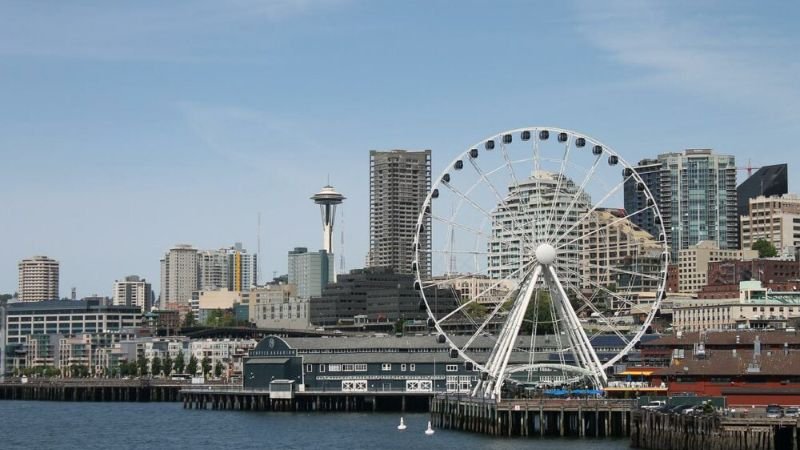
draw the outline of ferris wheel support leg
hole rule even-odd
[[[576,333],[576,328],[580,326],[580,323],[574,323],[571,316],[568,311],[569,305],[569,301],[562,288],[560,289],[555,277],[549,270],[544,274],[549,284],[553,289],[554,293],[552,300],[554,303],[556,312],[562,322],[566,325],[564,331],[566,333],[568,341],[577,365],[588,370],[593,373],[592,361],[585,348],[581,344],[579,336]],[[597,383],[596,377],[592,376],[593,383]]]
[[[563,306],[571,324],[572,322],[571,331],[577,334],[577,340],[576,344],[584,350],[589,360],[590,366],[586,367],[596,374],[595,378],[599,388],[607,384],[607,376],[598,357],[575,312],[570,304],[563,287],[552,266],[548,266],[548,270],[564,300]]]
[[[512,320],[508,322],[510,326],[504,340],[504,346],[499,354],[501,359],[497,360],[500,364],[496,371],[497,375],[494,379],[495,383],[493,390],[493,398],[500,402],[501,390],[506,370],[510,356],[513,351],[517,336],[540,275],[542,271],[542,266],[537,264],[534,268],[521,302],[515,302],[515,308],[512,315]]]

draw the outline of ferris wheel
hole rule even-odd
[[[546,127],[532,127],[506,131],[483,139],[460,155],[433,182],[420,214],[414,244],[416,285],[428,314],[428,326],[436,332],[439,342],[449,344],[451,357],[460,358],[481,376],[471,395],[500,399],[502,386],[508,382],[547,386],[577,384],[598,387],[607,385],[607,369],[620,360],[635,346],[652,322],[664,293],[669,253],[664,224],[656,200],[642,176],[611,148],[588,136],[569,130]],[[625,210],[622,195],[629,201]]]

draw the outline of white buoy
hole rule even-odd
[[[426,435],[433,435],[434,433],[434,431],[431,426],[431,422],[429,420],[428,423],[428,427],[426,431],[425,432]]]
[[[407,428],[402,417],[401,418],[400,423],[397,427],[398,430],[402,431],[406,429]]]

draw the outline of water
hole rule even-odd
[[[408,428],[404,433],[396,430],[400,413],[290,413],[184,410],[181,403],[91,403],[0,401],[0,446],[3,450],[18,449],[156,449],[160,448],[197,450],[229,448],[236,449],[380,449],[427,450],[456,448],[461,450],[475,448],[504,450],[522,447],[558,450],[615,450],[628,448],[628,439],[606,439],[602,440],[493,438],[480,435],[437,429],[433,436],[425,436],[429,414],[408,414],[404,416]]]

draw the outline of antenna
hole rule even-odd
[[[344,274],[346,273],[345,254],[345,249],[344,226],[344,211],[342,207],[340,214],[340,248],[339,273]]]
[[[258,280],[262,279],[261,269],[262,265],[261,254],[261,212],[259,211],[257,215],[257,251],[256,260],[257,268],[256,279],[253,284],[258,285]]]

